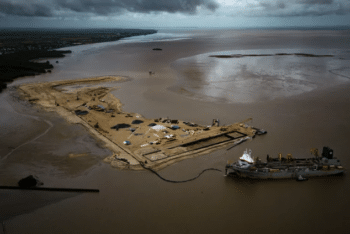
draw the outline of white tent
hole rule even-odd
[[[167,128],[165,126],[161,125],[156,125],[152,127],[151,128],[157,131],[165,130]]]

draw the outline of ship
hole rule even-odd
[[[267,155],[267,161],[263,163],[259,157],[253,158],[252,155],[252,151],[246,149],[237,162],[233,162],[228,161],[225,170],[225,175],[231,175],[243,178],[258,179],[295,179],[299,181],[307,180],[310,177],[326,176],[343,174],[345,170],[342,166],[339,159],[334,157],[332,148],[324,147],[321,155],[320,156],[317,149],[311,149],[312,157],[308,158],[294,158],[292,154],[288,154],[283,158],[281,152],[276,159]]]

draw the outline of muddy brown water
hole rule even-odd
[[[17,99],[13,87],[22,83],[48,81],[107,75],[121,75],[131,78],[126,82],[118,83],[121,89],[112,92],[124,103],[124,110],[139,113],[148,118],[168,117],[209,125],[213,118],[219,118],[221,124],[228,124],[252,117],[251,125],[266,129],[269,133],[244,143],[228,151],[224,149],[203,156],[182,161],[160,171],[161,176],[174,180],[184,180],[195,176],[204,169],[211,167],[223,169],[227,160],[237,160],[245,148],[251,148],[254,156],[264,157],[290,153],[297,157],[308,157],[310,147],[330,146],[345,168],[349,168],[350,97],[349,88],[350,58],[349,31],[277,30],[226,30],[164,31],[160,34],[187,39],[144,42],[113,43],[74,47],[75,52],[59,61],[52,73],[15,80],[5,92],[0,94],[1,129],[0,134],[0,185],[15,185],[18,180],[29,174],[35,174],[49,187],[99,188],[100,194],[54,194],[50,193],[0,190],[0,219],[6,233],[187,233],[215,233],[219,232],[260,233],[326,233],[331,232],[346,233],[349,228],[349,212],[350,182],[347,174],[341,177],[315,178],[301,184],[293,180],[273,181],[252,181],[224,177],[222,173],[213,171],[207,172],[193,182],[178,184],[164,182],[148,171],[122,171],[114,169],[101,161],[111,153],[105,149],[80,126],[70,125],[53,113],[47,113]],[[209,54],[253,53],[299,53],[334,54],[333,58],[258,58],[230,59],[208,58]],[[70,153],[87,153],[87,156],[69,158]],[[163,51],[152,51],[156,47],[161,47]],[[149,69],[156,73],[150,76]]]

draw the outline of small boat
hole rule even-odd
[[[301,175],[299,175],[296,180],[299,181],[306,181],[309,179],[307,178],[306,178]]]

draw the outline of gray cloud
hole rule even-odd
[[[299,3],[313,5],[325,5],[329,4],[328,5],[333,3],[335,1],[331,0],[300,0]]]
[[[339,15],[350,14],[350,5],[348,0],[266,0],[262,0],[257,4],[251,6],[251,11],[248,11],[245,15],[254,17],[259,16],[266,17],[288,17],[311,16]]]
[[[269,2],[260,2],[259,5],[263,7],[267,10],[271,10],[282,9],[286,8],[286,4],[284,2],[280,2],[280,1],[278,2],[271,3]]]
[[[294,17],[313,16],[317,16],[336,15],[344,15],[349,14],[350,11],[347,9],[338,9],[334,10],[322,11],[312,10],[300,12],[296,11],[292,11],[285,13],[268,13],[265,15],[263,16],[276,17]]]
[[[1,0],[0,3],[0,12],[6,14],[10,15],[27,16],[46,16],[44,17],[52,16],[52,12],[50,8],[48,6],[40,4],[33,3],[31,4],[25,3],[21,3],[13,2],[5,0]]]
[[[91,13],[97,15],[110,15],[118,13],[129,12],[142,13],[161,12],[195,14],[198,7],[203,7],[211,11],[215,11],[218,7],[218,4],[213,0],[51,0],[39,3],[38,2],[34,3],[29,0],[0,0],[0,13],[11,15],[28,16],[58,16],[58,12],[87,13]]]
[[[4,17],[12,15],[32,17],[30,16],[43,17],[72,17],[87,18],[95,16],[121,15],[128,12],[137,13],[155,13],[160,12],[192,14],[196,13],[199,7],[207,9],[213,12],[219,8],[217,0],[0,0],[0,16]],[[246,1],[236,0],[241,3],[231,9],[234,13],[238,9],[239,13],[230,15],[253,17],[286,17],[309,16],[342,15],[350,14],[350,0],[256,0],[254,4],[241,5]]]

